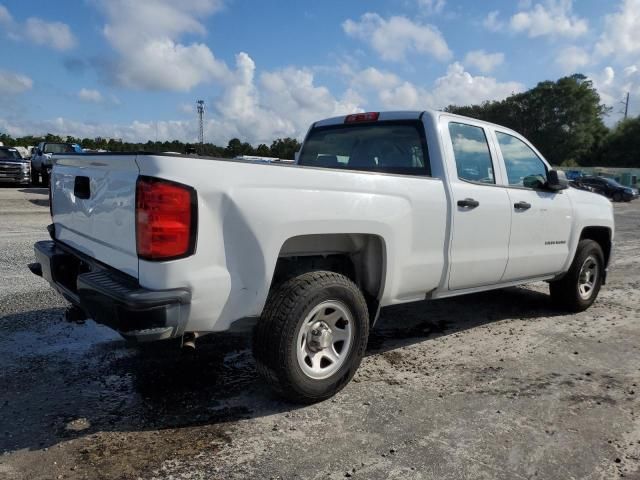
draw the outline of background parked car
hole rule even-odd
[[[30,181],[30,163],[28,159],[23,159],[18,150],[12,147],[8,147],[0,146],[0,182],[5,183],[5,182],[14,184],[29,185]]]
[[[569,185],[574,188],[599,194],[604,195],[603,191],[599,188],[593,185],[589,185],[582,182],[580,177],[575,179],[570,181],[569,180]]]
[[[638,197],[638,190],[633,188],[621,185],[613,179],[602,177],[594,177],[590,176],[588,177],[582,177],[579,181],[583,184],[594,187],[602,191],[602,193],[612,200],[617,202],[624,201],[628,202],[637,197]]]
[[[79,145],[68,143],[59,143],[41,142],[34,151],[34,153],[31,158],[31,180],[34,185],[40,185],[38,184],[48,185],[50,173],[52,167],[51,154],[66,153],[81,153],[82,149]]]

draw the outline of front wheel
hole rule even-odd
[[[584,311],[592,305],[598,295],[604,276],[604,254],[599,244],[592,240],[586,239],[579,242],[574,259],[569,270],[565,276],[559,280],[550,282],[550,291],[552,299],[557,306],[572,312]]]
[[[351,380],[363,357],[368,339],[369,321],[367,306],[362,293],[352,281],[343,275],[327,271],[316,271],[302,274],[283,283],[270,294],[262,316],[254,331],[253,349],[258,371],[268,384],[280,395],[291,401],[299,403],[313,403],[329,398],[338,392]]]
[[[614,202],[621,202],[622,200],[622,194],[618,192],[615,192],[612,198]]]

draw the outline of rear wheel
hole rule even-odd
[[[31,184],[35,186],[38,186],[39,184],[39,175],[37,171],[33,169],[31,171]]]
[[[367,342],[369,325],[367,305],[361,292],[353,282],[343,275],[326,271],[316,271],[303,274],[286,281],[270,294],[262,316],[254,332],[253,349],[258,371],[265,380],[277,393],[291,401],[302,403],[313,403],[330,397],[339,391],[351,380],[363,357]]]
[[[567,274],[561,279],[550,283],[550,291],[552,299],[556,305],[569,311],[578,312],[585,310],[595,301],[601,286],[604,274],[604,256],[600,245],[592,240],[586,239],[579,242],[573,262]]]
[[[42,172],[42,185],[44,186],[48,186],[50,181],[50,178],[51,168],[45,168]]]

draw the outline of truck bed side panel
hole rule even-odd
[[[140,262],[139,281],[145,288],[160,289],[187,287],[193,292],[188,330],[226,330],[234,319],[259,315],[266,300],[278,255],[285,241],[295,236],[315,234],[347,233],[376,235],[382,239],[385,249],[382,303],[386,305],[425,298],[426,293],[439,285],[444,267],[447,203],[442,181],[430,178],[320,169],[305,167],[257,164],[199,158],[179,158],[164,156],[138,156],[141,174],[170,179],[192,185],[198,193],[198,240],[195,254],[189,258],[171,262]]]

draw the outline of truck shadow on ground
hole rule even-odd
[[[44,195],[48,196],[48,188],[44,187],[27,187],[19,189],[20,192],[30,194],[37,194]]]
[[[3,336],[0,347],[4,369],[0,376],[0,451],[44,448],[69,439],[80,438],[96,432],[173,431],[189,427],[220,425],[243,418],[259,417],[300,408],[276,399],[257,376],[249,348],[250,342],[247,336],[218,335],[201,338],[197,351],[187,352],[167,343],[144,346],[128,345],[106,329],[88,321],[84,324],[71,324],[64,320],[63,310],[59,308],[12,314],[0,319]],[[434,335],[447,335],[501,320],[546,317],[562,314],[552,309],[547,295],[523,288],[511,289],[431,302],[422,302],[385,309],[378,324],[372,333],[368,356],[424,340]]]

